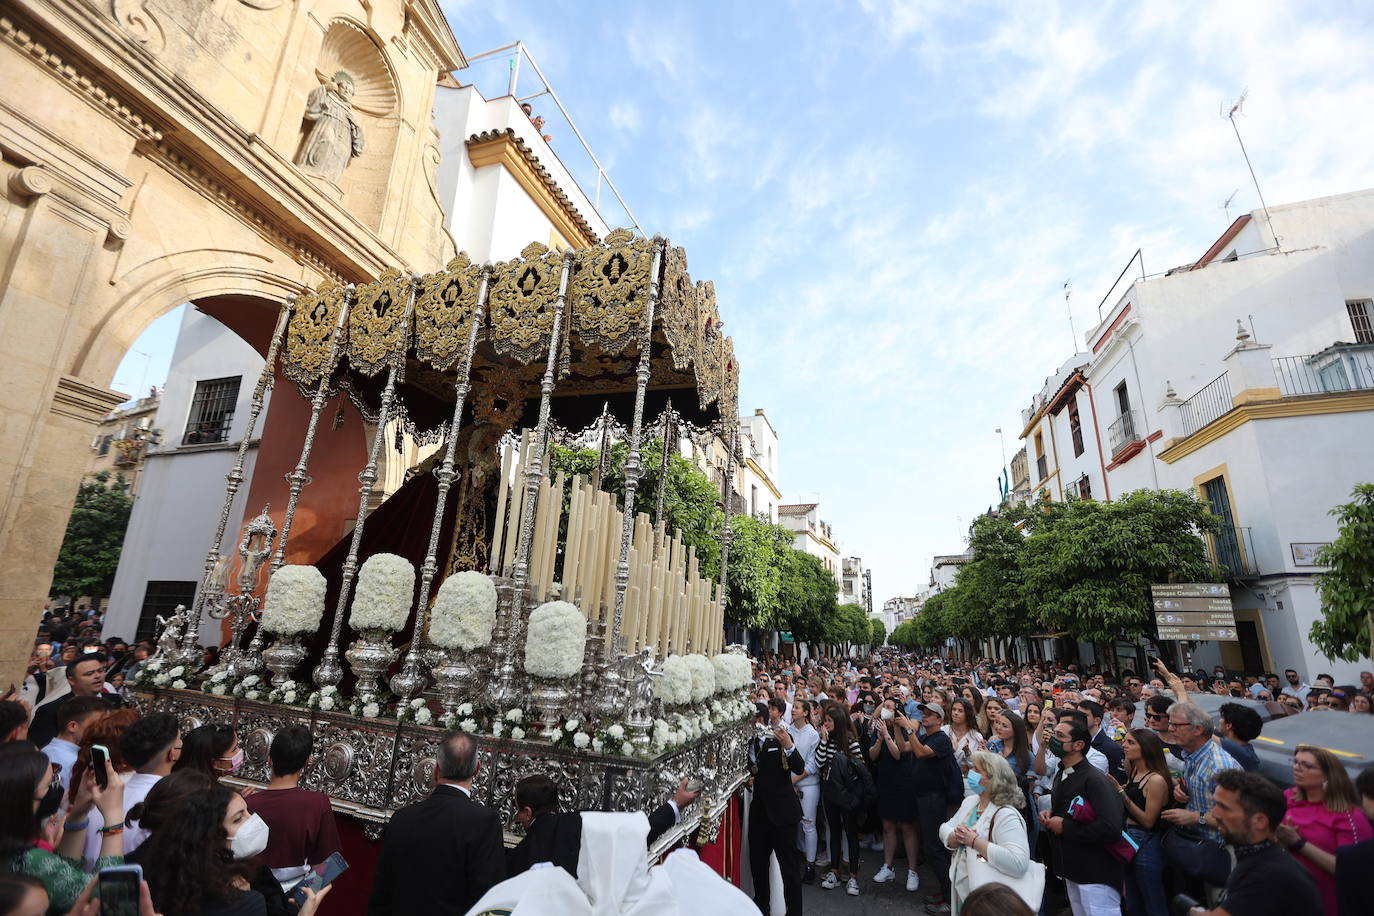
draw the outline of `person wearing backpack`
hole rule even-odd
[[[839,871],[842,867],[848,874],[845,893],[858,897],[859,835],[860,820],[876,790],[862,756],[862,749],[851,723],[842,706],[832,703],[825,708],[821,729],[821,740],[816,753],[816,761],[821,773],[821,799],[829,831],[830,867],[821,884],[821,888],[832,889],[840,885]]]

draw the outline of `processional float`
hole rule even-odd
[[[140,703],[176,711],[187,725],[232,720],[247,754],[241,777],[266,782],[271,736],[290,724],[304,724],[315,734],[315,760],[304,784],[330,795],[336,807],[377,829],[390,812],[427,794],[443,727],[460,727],[477,735],[483,764],[473,792],[502,812],[508,831],[517,833],[511,789],[523,776],[542,772],[557,781],[565,809],[650,810],[687,774],[705,781],[704,797],[658,845],[699,827],[708,835],[744,779],[750,664],[740,648],[723,646],[730,513],[723,513],[719,578],[705,576],[698,553],[663,517],[669,454],[681,435],[720,436],[729,444],[723,486],[729,487],[737,445],[737,371],[730,339],[723,336],[712,283],[691,281],[683,249],[619,229],[595,247],[557,251],[533,243],[514,260],[479,266],[461,254],[439,272],[409,277],[390,270],[373,283],[345,287],[330,283],[287,301],[278,317],[195,601],[166,627],[137,687]],[[358,474],[356,526],[330,557],[308,567],[285,563],[297,508],[308,493],[310,460],[325,405],[342,390],[372,430],[365,465]],[[234,499],[244,480],[244,457],[278,367],[311,404],[279,531],[266,509],[244,527],[236,559],[222,554]],[[406,484],[374,511],[380,462],[392,428],[439,447]],[[551,474],[553,443],[599,440],[601,461],[590,474]],[[202,652],[197,640],[203,617],[232,620],[219,664],[192,680]],[[394,504],[432,508],[427,537],[398,538],[396,524],[368,527]],[[663,445],[652,511],[637,511],[646,436],[657,430]],[[607,468],[613,438],[628,450],[618,482]],[[271,570],[265,596],[258,595],[263,568]]]

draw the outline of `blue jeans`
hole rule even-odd
[[[1125,870],[1125,901],[1128,913],[1132,916],[1168,916],[1169,912],[1163,880],[1163,871],[1166,864],[1160,834],[1131,825],[1126,831],[1138,845],[1138,850],[1132,862]]]

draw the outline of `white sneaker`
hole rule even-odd
[[[919,878],[916,869],[909,869],[906,884],[906,890],[909,892],[913,892],[917,890],[919,885]]]
[[[884,864],[875,875],[873,880],[877,883],[886,883],[894,880],[896,873],[890,866]]]
[[[824,877],[820,886],[825,889],[833,889],[839,886],[840,881],[835,871],[828,871]]]
[[[856,877],[849,877],[846,888],[846,893],[851,896],[858,896],[860,893],[858,882]]]

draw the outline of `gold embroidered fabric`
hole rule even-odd
[[[417,294],[414,335],[416,357],[442,372],[453,368],[466,346],[481,284],[482,267],[471,263],[467,255],[460,253],[444,270],[423,276]]]
[[[345,290],[331,281],[325,281],[314,291],[300,296],[288,325],[282,363],[283,373],[303,388],[316,386],[323,377],[330,375],[334,367],[330,357],[332,339],[339,316],[339,310],[344,307]],[[347,341],[340,340],[340,352]],[[346,336],[347,327],[340,332]]]
[[[409,347],[409,331],[405,320],[413,281],[396,270],[389,269],[375,282],[358,287],[348,318],[348,354],[351,367],[362,375],[373,376],[384,368],[394,365],[401,366]]]
[[[608,354],[621,355],[631,346],[641,342],[650,291],[651,272],[656,241],[638,237],[623,229],[617,229],[608,235],[604,246],[588,249],[579,256],[575,272],[570,279],[571,328],[583,343],[598,346]]]
[[[702,336],[695,366],[700,409],[704,410],[712,404],[719,402],[721,392],[725,346],[720,332],[713,281],[698,282],[696,287],[703,319]]]
[[[662,285],[656,318],[668,342],[674,368],[685,372],[697,359],[703,322],[699,314],[698,294],[689,274],[685,250],[679,247],[666,247],[663,260]]]
[[[523,364],[528,364],[541,357],[547,358],[561,276],[562,256],[539,243],[533,243],[521,252],[522,259],[495,264],[488,294],[489,320],[489,340],[498,355],[510,357]]]

